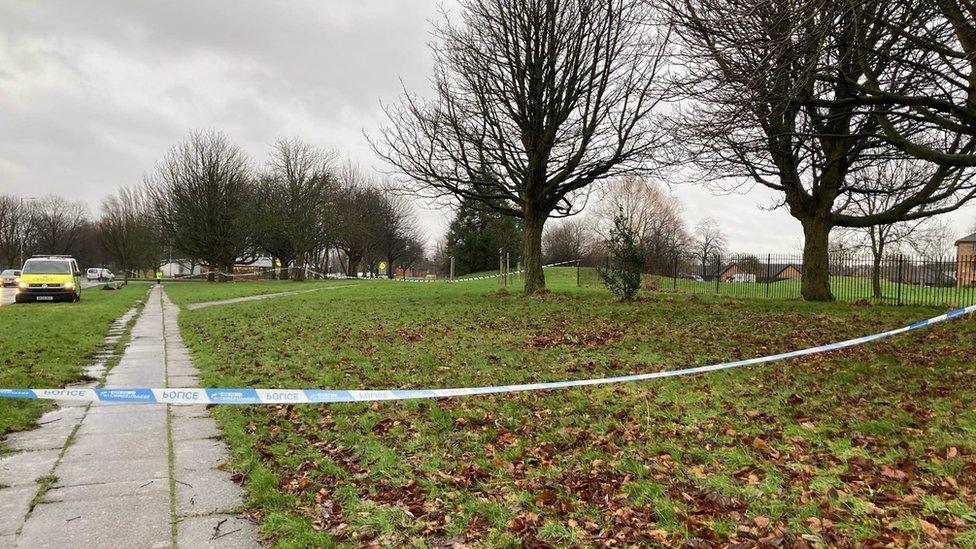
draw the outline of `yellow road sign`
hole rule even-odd
[[[381,270],[385,270],[386,268],[386,263],[381,261],[379,264],[379,269]]]

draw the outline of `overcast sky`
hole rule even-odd
[[[94,213],[100,200],[119,186],[138,184],[164,152],[193,128],[220,129],[262,163],[270,143],[278,136],[297,136],[368,167],[382,169],[362,134],[373,133],[383,120],[379,104],[397,99],[402,85],[422,95],[428,89],[430,20],[438,18],[438,2],[427,0],[290,1],[286,2],[194,1],[135,2],[124,0],[96,2],[0,0],[0,192],[31,196],[55,193],[89,202]],[[783,210],[767,211],[775,197],[760,187],[747,194],[717,197],[701,187],[682,185],[671,189],[683,201],[689,226],[708,215],[720,222],[734,250],[760,253],[794,251],[801,243],[800,225]],[[442,235],[449,215],[441,211],[420,211],[432,239]],[[950,217],[960,234],[974,222],[976,209],[971,207]]]

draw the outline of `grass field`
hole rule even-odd
[[[267,280],[269,281],[208,282],[203,281],[195,282],[172,282],[164,284],[167,293],[174,301],[183,305],[190,303],[213,301],[236,297],[241,297],[299,290],[305,290],[328,286],[358,283],[362,281],[344,281],[340,280],[318,281],[311,280],[300,283],[284,280]]]
[[[976,286],[958,287],[923,286],[904,283],[900,284],[883,279],[881,286],[883,298],[876,300],[873,296],[871,279],[867,277],[833,276],[831,280],[831,290],[837,300],[848,302],[866,301],[871,303],[896,304],[931,306],[958,306],[976,302]],[[700,281],[660,276],[645,275],[645,279],[651,280],[660,289],[703,295],[717,295],[741,298],[801,299],[801,283],[799,279],[780,280],[768,283],[743,283]],[[588,287],[599,287],[603,284],[594,268],[582,268],[580,275],[581,285]]]
[[[233,467],[249,491],[248,511],[261,521],[261,531],[280,547],[389,545],[442,546],[457,542],[481,546],[676,545],[688,539],[710,544],[770,542],[834,545],[857,540],[867,543],[976,545],[976,320],[963,319],[894,339],[825,355],[696,377],[605,387],[429,401],[311,406],[214,407],[230,445]],[[553,295],[532,299],[497,293],[495,280],[450,285],[360,281],[353,288],[182,312],[181,330],[208,387],[418,388],[520,383],[663,370],[788,350],[896,327],[937,312],[929,309],[701,297],[678,293],[654,293],[633,304],[616,303],[599,288],[575,288],[575,269],[548,270]],[[252,292],[246,284],[214,285],[199,291],[189,284],[166,289],[181,304]]]
[[[37,303],[0,306],[0,325],[2,332],[0,339],[0,388],[48,388],[59,387],[81,379],[82,368],[91,363],[95,354],[101,349],[110,324],[146,294],[148,286],[144,284],[133,284],[116,291],[103,291],[99,288],[83,290],[81,303]],[[46,404],[39,401],[18,401],[0,400],[0,436],[9,431],[31,428]]]

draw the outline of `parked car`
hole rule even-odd
[[[687,278],[694,281],[699,282],[704,282],[704,280],[702,276],[695,274],[691,275],[690,274]]]
[[[15,299],[18,304],[31,301],[54,301],[58,300],[73,301],[81,301],[81,272],[76,260],[72,256],[53,255],[51,256],[34,256],[26,261],[23,267]]]
[[[115,275],[110,270],[103,268],[93,268],[95,267],[87,269],[86,274],[87,281],[92,281],[109,282],[115,279]]]
[[[21,270],[8,269],[0,272],[0,286],[4,287],[13,286],[17,286],[21,274]]]
[[[729,277],[728,281],[734,283],[755,283],[757,279],[756,274],[746,273],[737,273]]]

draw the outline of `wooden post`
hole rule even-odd
[[[504,287],[505,282],[504,277],[504,260],[503,249],[499,248],[499,287]]]
[[[455,257],[451,255],[450,262],[450,282],[454,282],[455,280]]]

